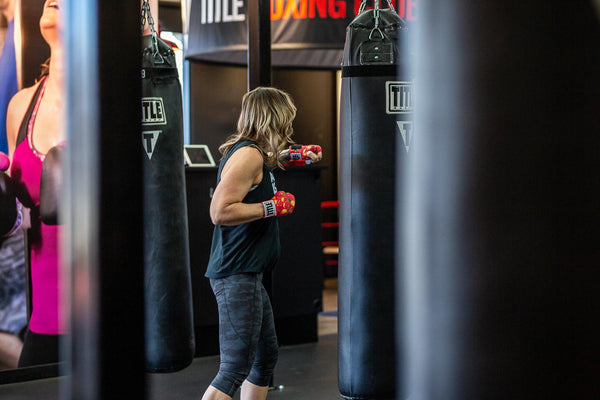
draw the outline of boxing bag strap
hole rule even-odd
[[[27,110],[21,124],[18,132],[16,145],[15,148],[19,146],[19,144],[27,138],[28,126],[30,120],[34,111],[38,99],[41,94],[44,87],[44,81],[47,77],[46,75],[41,78],[37,88],[31,100]]]
[[[368,69],[361,65],[357,66],[342,66],[341,73],[342,71],[342,78],[347,77],[369,77],[390,76],[392,77],[397,75],[397,65],[394,64],[390,65],[380,65],[370,66]]]

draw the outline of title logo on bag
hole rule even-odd
[[[412,82],[400,82],[388,81],[386,84],[386,114],[400,114],[413,112],[413,104],[414,100],[413,91],[413,86]]]
[[[145,154],[147,155],[149,160],[151,160],[153,154],[159,137],[162,131],[148,131],[142,132],[142,143],[144,150]]]
[[[413,121],[396,121],[398,128],[403,140],[406,152],[408,153],[409,151],[413,136]]]
[[[164,106],[163,99],[158,97],[143,97],[142,100],[142,125],[167,125],[167,120]]]

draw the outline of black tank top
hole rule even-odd
[[[47,74],[41,78],[39,83],[31,100],[27,110],[25,114],[19,129],[17,138],[16,147],[24,140],[27,138],[28,131],[28,127],[36,104],[40,95],[45,84],[44,82],[47,77]]]
[[[221,278],[240,273],[260,273],[272,269],[278,260],[280,255],[279,228],[277,218],[273,217],[259,220],[244,224],[233,226],[216,225],[213,234],[210,258],[205,276],[209,278]],[[263,165],[263,177],[261,182],[250,190],[243,200],[244,203],[257,203],[271,199],[277,191],[273,174],[270,169]],[[220,162],[217,179],[217,185],[220,180],[222,168],[235,151],[246,146],[258,147],[255,142],[244,140],[234,145]]]

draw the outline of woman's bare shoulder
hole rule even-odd
[[[27,108],[39,84],[39,82],[32,86],[19,90],[12,98],[9,104],[9,109],[17,110]]]
[[[225,165],[223,172],[224,171],[230,169],[236,169],[245,170],[246,172],[255,171],[262,171],[263,159],[262,154],[259,149],[252,146],[246,146],[236,150],[231,156]]]
[[[31,100],[39,84],[39,82],[34,85],[23,89],[22,89],[15,94],[10,101],[8,106],[6,115],[7,133],[9,144],[14,143],[16,139],[17,133]]]
[[[236,152],[238,157],[242,156],[243,157],[249,157],[255,161],[261,160],[263,159],[262,152],[257,146],[253,145],[248,145],[250,146],[245,146],[238,149],[234,152],[232,156],[236,154]]]

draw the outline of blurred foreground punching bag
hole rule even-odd
[[[404,344],[404,374],[398,376],[408,384],[408,398],[421,400],[508,399],[600,399],[600,293],[600,12],[593,1],[532,0],[508,7],[506,2],[458,0],[420,1],[415,121],[419,134],[415,137],[402,189],[408,205],[396,221],[406,232],[398,243],[407,256],[403,263],[398,262],[398,285],[406,294],[398,300],[407,306],[407,314],[398,343]]]
[[[153,35],[143,36],[142,83],[142,142],[144,150],[144,210],[145,270],[146,368],[148,372],[172,372],[185,368],[192,362],[195,350],[192,307],[185,177],[183,154],[183,131],[181,89],[173,50],[165,43]]]
[[[405,161],[410,144],[411,124],[411,78],[407,76],[398,77],[399,47],[406,30],[404,22],[388,2],[389,8],[380,9],[378,0],[372,9],[366,10],[364,0],[358,15],[347,28],[342,73],[340,124],[340,262],[338,289],[339,318],[338,323],[338,385],[342,397],[349,399],[396,399],[396,373],[394,327],[394,231],[395,165]],[[402,142],[403,151],[396,151],[395,144],[397,140]],[[402,137],[400,127],[405,130]]]

